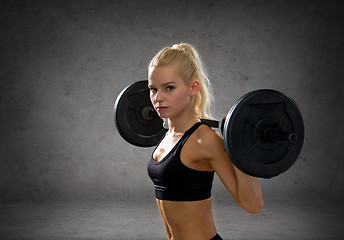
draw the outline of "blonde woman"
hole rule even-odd
[[[160,141],[150,157],[147,168],[150,177],[154,183],[157,205],[162,216],[168,239],[173,240],[210,240],[222,239],[217,233],[212,214],[212,207],[211,190],[215,171],[222,182],[238,204],[249,213],[257,213],[263,208],[263,202],[261,186],[257,178],[247,175],[236,168],[229,159],[225,151],[222,138],[213,130],[200,122],[200,118],[211,118],[210,112],[210,83],[204,72],[199,56],[196,51],[191,45],[183,43],[164,48],[151,60],[148,70],[148,82],[150,90],[150,99],[159,116],[167,120],[169,129],[166,134]]]

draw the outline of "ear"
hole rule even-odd
[[[199,81],[196,79],[194,79],[191,84],[191,96],[195,96],[197,93],[199,89]]]

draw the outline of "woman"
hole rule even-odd
[[[200,59],[196,51],[191,45],[183,43],[162,49],[152,60],[148,69],[148,82],[150,90],[150,99],[155,109],[161,118],[168,119],[168,125],[169,129],[164,137],[160,141],[152,154],[147,167],[148,173],[154,184],[157,204],[163,220],[167,235],[169,240],[199,240],[222,239],[217,233],[212,214],[212,207],[211,190],[213,178],[215,171],[227,189],[242,208],[251,213],[257,213],[263,208],[262,190],[259,182],[255,177],[249,176],[237,169],[230,161],[224,149],[223,140],[214,130],[200,122],[200,118],[211,118],[209,113],[210,107],[210,100],[209,81],[202,68]]]

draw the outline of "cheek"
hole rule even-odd
[[[189,93],[186,91],[179,91],[175,93],[173,97],[173,102],[177,104],[178,106],[182,106],[188,104],[188,103],[190,99]]]

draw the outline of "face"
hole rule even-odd
[[[153,105],[158,114],[162,118],[172,118],[176,117],[184,111],[188,111],[192,110],[193,102],[193,98],[197,92],[198,88],[198,81],[194,80],[191,84],[186,84],[176,71],[174,65],[168,65],[166,66],[156,67],[158,68],[153,67],[149,68],[148,75],[148,86],[150,89],[150,98]]]

